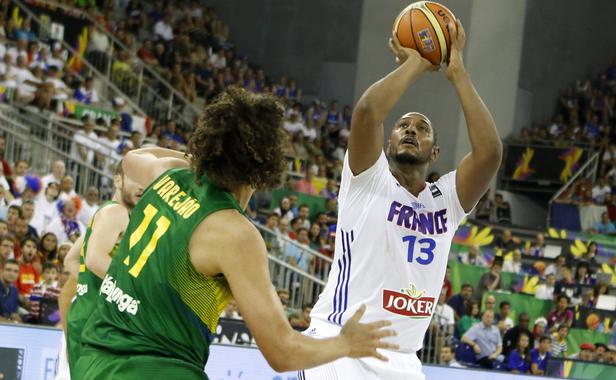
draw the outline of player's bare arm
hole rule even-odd
[[[458,197],[465,212],[469,212],[475,205],[486,191],[490,182],[495,175],[500,165],[502,157],[502,144],[495,125],[494,119],[478,94],[463,63],[462,54],[465,42],[465,33],[460,21],[456,20],[455,24],[451,23],[448,28],[452,39],[450,59],[446,72],[447,77],[455,87],[465,116],[471,145],[471,152],[464,157],[457,168],[456,183]]]
[[[88,242],[88,251],[85,260],[86,267],[98,277],[103,279],[111,263],[112,259],[109,255],[125,230],[129,221],[129,217],[128,210],[123,206],[119,204],[114,204],[103,208],[97,212],[92,222],[92,230]]]
[[[256,228],[235,210],[223,210],[212,215],[202,222],[192,236],[189,248],[192,262],[196,269],[207,276],[224,275],[241,310],[246,323],[271,367],[277,371],[286,371],[310,368],[345,356],[354,357],[372,356],[382,360],[387,359],[376,351],[377,348],[396,349],[396,345],[385,342],[381,339],[394,335],[394,331],[382,329],[390,323],[381,321],[365,324],[358,323],[366,307],[361,308],[344,326],[339,336],[320,340],[307,337],[292,329],[284,314],[282,306],[274,290],[270,279],[265,245]]]
[[[183,152],[157,147],[152,147],[148,148],[143,148],[131,151],[126,154],[122,162],[123,169],[126,175],[145,188],[166,171],[175,168],[189,168],[189,163]]]
[[[67,254],[64,260],[64,270],[69,273],[67,280],[62,288],[58,298],[58,302],[61,318],[62,326],[66,335],[66,317],[68,314],[72,300],[75,296],[76,292],[79,270],[81,249],[84,241],[84,235],[81,235],[75,242]]]
[[[423,72],[435,69],[429,61],[421,57],[416,50],[402,48],[399,44],[396,37],[392,37],[389,42],[390,48],[396,56],[396,61],[400,64],[398,68],[368,88],[361,97],[355,106],[351,121],[351,131],[349,139],[349,167],[355,176],[372,166],[378,159],[382,151],[384,142],[384,130],[383,123],[385,119],[409,87]]]

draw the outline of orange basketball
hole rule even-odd
[[[417,50],[420,54],[434,65],[441,65],[448,62],[451,39],[447,25],[450,22],[455,22],[455,17],[451,11],[443,5],[429,1],[419,1],[408,6],[399,14],[394,23],[393,28],[394,32],[402,46]]]

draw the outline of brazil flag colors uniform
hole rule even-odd
[[[84,328],[82,353],[77,365],[78,379],[206,379],[204,368],[209,352],[209,346],[216,328],[219,316],[231,297],[229,286],[223,276],[207,277],[196,271],[190,260],[188,247],[192,234],[201,221],[213,212],[224,209],[243,211],[230,193],[216,186],[204,175],[197,184],[192,172],[187,169],[172,169],[164,173],[148,187],[131,213],[130,222],[102,285],[96,309]]]
[[[86,268],[85,259],[88,252],[88,241],[91,235],[94,219],[97,213],[104,208],[118,202],[110,201],[102,204],[91,219],[87,228],[81,250],[79,270],[76,295],[71,304],[69,312],[67,316],[67,346],[69,365],[72,371],[75,367],[79,355],[81,344],[81,332],[87,320],[94,310],[98,297],[98,293],[102,280],[92,272]],[[109,254],[113,257],[117,244]]]

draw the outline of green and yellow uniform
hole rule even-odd
[[[204,175],[198,185],[189,169],[173,169],[166,172],[145,190],[140,201],[132,211],[128,227],[101,287],[100,298],[95,311],[85,326],[82,336],[84,345],[77,367],[78,379],[208,379],[203,370],[209,354],[209,347],[221,313],[232,295],[224,276],[208,277],[198,272],[191,263],[188,246],[194,230],[209,214],[224,209],[241,209],[234,197],[228,192],[216,186]]]
[[[69,312],[67,315],[67,348],[69,365],[71,372],[74,370],[79,354],[81,346],[81,334],[83,327],[95,308],[98,298],[98,294],[102,281],[99,277],[86,268],[85,261],[86,256],[88,253],[88,241],[91,235],[94,219],[99,211],[108,206],[118,202],[110,201],[102,204],[91,219],[87,228],[81,250],[79,270],[76,295],[71,304]],[[109,254],[113,258],[117,245]]]

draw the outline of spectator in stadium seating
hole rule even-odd
[[[491,294],[487,296],[485,300],[484,310],[491,310],[495,315],[496,313],[496,299],[493,294],[492,296]]]
[[[509,202],[505,201],[502,194],[497,193],[494,198],[495,208],[495,214],[497,222],[503,224],[511,224],[512,221],[511,216],[511,210]]]
[[[52,163],[51,168],[51,172],[46,175],[42,177],[43,186],[45,189],[48,187],[49,183],[53,182],[59,185],[61,181],[65,174],[65,162],[61,160],[57,160]]]
[[[60,102],[68,99],[72,94],[71,90],[62,79],[62,74],[61,69],[56,66],[50,66],[47,72],[47,78],[45,79],[45,83],[49,83],[53,89],[51,98],[53,101]]]
[[[46,316],[41,315],[41,301],[45,300],[48,305],[52,305],[51,309],[57,310],[58,306],[58,299],[60,292],[60,286],[58,280],[58,276],[57,267],[51,263],[46,263],[43,268],[42,281],[35,285],[30,296],[31,307],[30,314],[30,323],[39,323],[44,322],[40,319]]]
[[[8,224],[5,219],[0,219],[0,239],[8,234]]]
[[[572,299],[579,297],[581,294],[581,285],[574,280],[573,274],[570,268],[566,267],[562,270],[563,274],[563,278],[555,284],[555,294],[564,294]]]
[[[30,236],[38,237],[39,233],[37,229],[32,226],[31,223],[33,219],[35,208],[34,202],[31,200],[27,200],[23,202],[22,207],[23,220],[27,226],[27,235]]]
[[[480,313],[479,300],[471,299],[466,303],[464,313],[457,323],[456,326],[458,335],[462,336],[472,327],[477,324],[481,322],[480,317]]]
[[[299,226],[308,230],[311,226],[309,218],[310,213],[310,209],[308,205],[306,204],[301,204],[298,208],[298,210],[297,217],[302,219],[302,224]]]
[[[448,300],[452,297],[453,293],[453,289],[452,291],[453,286],[451,280],[451,276],[452,270],[450,266],[451,265],[447,265],[444,279],[443,284],[443,286],[446,290],[446,300]]]
[[[87,77],[84,81],[74,93],[73,96],[74,99],[85,104],[95,104],[99,103],[99,97],[97,91],[94,87],[93,82],[93,77]]]
[[[555,287],[556,282],[554,273],[550,273],[545,276],[545,282],[537,287],[535,294],[535,298],[542,300],[553,300]]]
[[[186,140],[183,137],[183,136],[178,133],[177,132],[177,128],[175,120],[169,118],[166,122],[165,127],[162,133],[163,136],[184,145],[186,144]]]
[[[606,176],[604,176],[599,179],[599,181],[592,189],[592,197],[593,201],[597,204],[604,204],[606,194],[612,194],[612,189]]]
[[[289,117],[289,119],[284,121],[283,127],[292,137],[302,133],[303,135],[306,128],[300,117],[297,113],[292,113]]]
[[[587,241],[587,249],[585,253],[583,255],[582,259],[591,263],[596,263],[596,259],[598,248],[598,247],[597,243],[593,241],[589,241],[588,243]]]
[[[519,244],[519,240],[517,237],[513,237],[511,230],[506,227],[502,232],[502,234],[497,238],[495,246],[501,249],[505,252],[508,252],[514,249],[517,244]]]
[[[302,308],[301,313],[294,313],[289,316],[289,321],[292,327],[297,330],[302,331],[306,329],[310,326],[310,320],[311,322],[310,314],[312,310],[313,306],[311,303],[305,303]]]
[[[575,276],[575,280],[578,284],[585,285],[594,285],[595,280],[591,272],[589,263],[583,261],[579,261],[576,267]]]
[[[328,198],[337,199],[338,191],[338,185],[335,179],[328,179],[327,182],[326,187],[322,190],[321,191],[319,195],[323,197]]]
[[[294,214],[291,208],[290,198],[285,197],[283,198],[282,198],[279,205],[273,212],[277,214],[281,219],[286,219],[288,223],[289,222],[294,218]]]
[[[164,14],[162,19],[155,23],[153,31],[154,39],[163,41],[166,45],[174,39],[174,35],[172,23],[172,15],[168,10]]]
[[[443,336],[448,337],[453,335],[455,324],[455,313],[452,307],[445,302],[447,298],[446,296],[447,290],[444,286],[440,293],[439,298],[435,307],[433,317],[431,321],[431,331],[434,333],[438,332],[436,336]]]
[[[489,188],[479,201],[476,206],[475,210],[475,218],[479,220],[488,221],[490,220],[492,215],[494,211],[494,205],[493,201],[489,198],[490,192]]]
[[[526,373],[530,371],[530,365],[531,357],[530,353],[532,345],[530,343],[530,335],[524,332],[520,333],[515,347],[508,356],[507,363],[507,367],[511,372],[516,373]]]
[[[595,350],[595,346],[591,343],[582,343],[579,347],[580,351],[576,353],[569,356],[569,358],[581,360],[586,361],[594,361]]]
[[[6,145],[6,140],[5,136],[0,134],[0,156],[1,168],[0,174],[4,177],[11,177],[12,175],[12,167],[4,157]],[[9,186],[3,188],[5,188],[5,190],[9,190]],[[0,182],[0,185],[4,186],[4,184]]]
[[[8,229],[10,233],[15,233],[15,227],[19,218],[23,217],[22,210],[20,206],[15,205],[11,205],[8,207],[7,216],[6,214],[7,219],[6,220],[8,225]]]
[[[28,67],[27,56],[19,56],[17,59],[17,63],[15,68],[16,74],[15,78],[17,91],[16,92],[15,99],[19,102],[26,104],[32,103],[35,99],[39,87],[43,81],[35,76],[32,71]]]
[[[97,187],[91,185],[86,191],[82,200],[81,204],[81,208],[77,217],[78,220],[84,225],[88,225],[97,210],[98,210],[100,203],[99,191]]]
[[[277,294],[279,298],[284,310],[287,317],[287,318],[291,315],[292,311],[292,309],[288,306],[290,301],[290,295],[288,290],[286,289],[277,289]]]
[[[33,264],[37,249],[38,242],[35,238],[27,237],[21,241],[20,248],[21,254],[18,260],[19,266],[19,275],[17,279],[16,286],[19,291],[20,297],[28,297],[30,294],[33,288],[40,280],[40,272],[38,272]]]
[[[311,225],[309,231],[310,248],[318,252],[320,252],[322,248],[325,243],[325,239],[324,234],[321,233],[321,227],[319,223],[315,221]]]
[[[487,264],[485,260],[481,255],[481,251],[479,246],[475,244],[468,246],[468,252],[463,252],[459,254],[459,258],[462,263],[482,267],[487,267]]]
[[[503,266],[503,272],[512,273],[521,273],[522,269],[522,255],[520,249],[514,249],[512,254],[512,258],[509,260],[505,260]]]
[[[456,321],[460,319],[464,314],[468,303],[471,298],[473,291],[472,285],[468,283],[464,283],[461,287],[460,292],[448,299],[447,303],[452,307],[455,313]],[[476,311],[479,312],[479,310]]]
[[[43,263],[52,262],[56,264],[57,252],[57,240],[56,236],[52,233],[46,233],[41,237],[37,253],[38,259]]]
[[[77,162],[82,162],[93,165],[95,156],[99,149],[98,139],[98,135],[94,132],[95,126],[94,120],[89,117],[84,117],[83,122],[83,130],[79,130],[74,134],[71,152],[72,158]]]
[[[557,327],[555,332],[551,334],[552,341],[551,348],[551,352],[552,356],[557,357],[566,357],[568,348],[567,347],[566,337],[567,337],[569,332],[569,328],[566,324],[562,324]]]
[[[596,223],[594,227],[594,231],[592,232],[603,234],[612,234],[616,233],[616,228],[612,222],[610,221],[608,212],[603,212],[601,216],[601,220]]]
[[[1,281],[0,282],[0,322],[9,322],[20,323],[21,319],[18,313],[19,305],[19,297],[18,290],[14,284],[17,280],[19,276],[19,264],[13,259],[8,259],[3,266]]]
[[[493,291],[502,289],[502,277],[501,275],[503,262],[502,257],[494,257],[491,267],[489,272],[484,273],[480,279],[478,284],[473,295],[475,299],[481,300],[483,296],[484,291]]]
[[[45,232],[51,232],[55,234],[58,239],[59,244],[69,241],[73,242],[81,235],[85,233],[85,227],[76,217],[79,211],[81,205],[81,201],[79,197],[73,197],[57,203],[60,214],[53,219],[51,221],[45,230]]]
[[[229,300],[229,301],[222,313],[221,312],[220,318],[223,318],[239,320],[242,319],[239,314],[238,311],[237,302],[233,298]]]
[[[565,123],[564,122],[564,118],[562,114],[558,114],[555,118],[553,123],[548,127],[549,133],[552,138],[556,138],[563,134],[564,134],[565,131],[567,127]]]
[[[514,325],[513,321],[510,316],[511,306],[510,302],[506,301],[500,301],[499,308],[500,312],[495,314],[494,319],[495,324],[496,324],[503,335],[504,335],[504,332],[512,328]]]
[[[288,234],[288,237],[293,240],[297,240],[298,232],[300,228],[302,228],[303,223],[303,219],[300,216],[293,218],[290,223],[290,230]]]
[[[608,295],[609,293],[609,288],[607,283],[603,282],[599,282],[594,286],[591,297],[588,301],[588,307],[592,308],[596,307],[597,302],[600,296],[603,295]]]
[[[545,249],[545,239],[543,233],[536,233],[536,238],[532,245],[529,249],[528,253],[530,256],[539,257],[543,257]]]
[[[306,272],[311,273],[310,268],[313,264],[311,256],[306,253],[305,248],[309,248],[308,231],[304,228],[299,228],[297,231],[297,238],[296,242],[299,244],[287,244],[284,252],[284,256],[291,266],[298,268]]]
[[[543,336],[539,341],[539,347],[532,349],[530,353],[531,357],[531,373],[534,375],[544,375],[546,370],[547,361],[551,356],[550,352],[551,348],[552,340],[549,336]]]
[[[338,204],[336,199],[332,199],[330,198],[325,200],[325,207],[327,219],[327,224],[329,225],[338,223],[337,222],[337,208]]]
[[[544,273],[546,276],[550,274],[554,274],[556,282],[564,278],[563,269],[567,267],[567,257],[563,254],[561,254],[557,257],[555,262],[548,265]]]
[[[556,303],[556,307],[549,312],[547,317],[548,325],[551,330],[555,330],[557,326],[562,325],[566,325],[569,327],[571,327],[573,320],[573,311],[568,308],[570,300],[566,295],[562,294],[557,297]]]
[[[304,173],[304,177],[297,181],[294,186],[294,191],[305,193],[311,195],[316,195],[318,194],[312,180],[314,176],[314,172],[309,168],[307,168]]]
[[[454,351],[452,347],[448,345],[446,345],[441,348],[440,355],[440,360],[439,364],[450,367],[457,368],[466,368],[466,367],[462,365],[455,360],[455,356]]]
[[[494,313],[489,310],[485,310],[482,315],[481,322],[473,326],[462,336],[461,340],[472,347],[476,356],[476,363],[485,368],[490,369],[494,367],[495,362],[501,354],[502,350],[502,342],[500,333],[497,327],[493,325]]]
[[[528,313],[522,311],[518,316],[518,324],[511,328],[506,331],[503,337],[503,355],[508,356],[515,348],[517,343],[522,335],[525,334],[529,337],[529,347],[534,347],[534,339],[532,335],[530,330],[528,329],[530,320]]]
[[[8,234],[4,234],[0,239],[0,267],[2,267],[6,261],[15,258],[14,249],[15,241],[13,236]]]
[[[595,348],[595,354],[594,361],[601,363],[606,363],[609,361],[605,360],[609,357],[608,350],[609,352],[607,345],[603,343],[599,342],[598,342],[594,344]]]
[[[60,184],[59,190],[60,190],[58,197],[59,200],[65,200],[69,198],[77,197],[78,196],[74,189],[74,180],[72,176],[67,174],[62,177]]]

